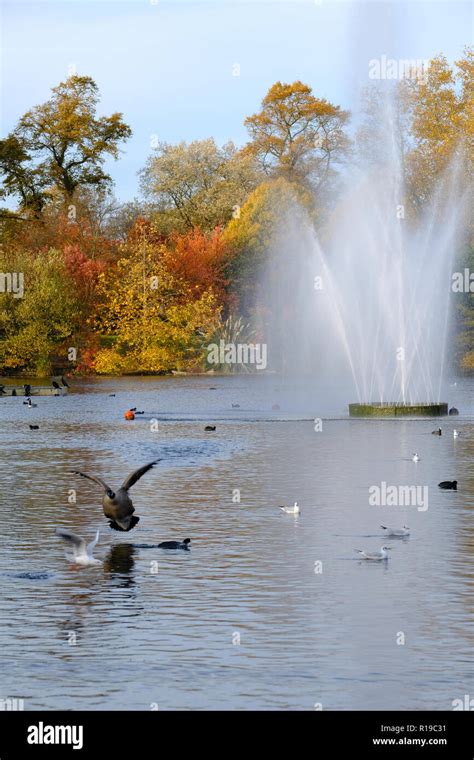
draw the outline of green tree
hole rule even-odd
[[[0,170],[3,176],[3,194],[17,196],[23,208],[41,208],[46,198],[59,194],[63,201],[70,202],[78,188],[91,187],[102,190],[110,186],[111,178],[104,170],[103,165],[107,156],[118,157],[119,151],[118,144],[131,136],[131,130],[124,122],[120,113],[114,113],[110,116],[96,117],[99,95],[97,86],[91,77],[73,75],[53,89],[51,98],[46,102],[31,109],[21,117],[12,134],[0,143]]]

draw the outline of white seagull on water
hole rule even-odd
[[[414,453],[412,457],[412,461],[415,462],[421,461],[420,460],[420,458],[418,454],[416,453]]]
[[[359,554],[361,559],[377,561],[388,559],[387,551],[392,548],[387,546],[382,546],[380,552],[369,552],[361,550],[354,550]]]
[[[292,507],[279,506],[281,507],[279,508],[287,514],[299,514],[300,512],[300,508],[297,503],[296,500],[294,504]]]
[[[405,525],[401,528],[390,527],[381,525],[380,527],[385,531],[386,531],[386,535],[393,536],[408,536],[410,532],[409,527]]]
[[[100,532],[97,530],[94,540],[87,545],[84,539],[70,531],[65,529],[57,528],[55,530],[56,535],[66,541],[73,552],[66,552],[66,558],[75,564],[85,566],[97,565],[102,564],[101,560],[93,558],[93,550],[99,539]]]

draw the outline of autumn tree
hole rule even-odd
[[[197,368],[204,365],[206,344],[220,322],[220,308],[211,287],[198,293],[185,281],[172,274],[166,266],[166,250],[164,245],[153,241],[153,231],[145,224],[138,223],[138,228],[130,236],[115,267],[111,267],[100,276],[99,289],[102,295],[102,305],[97,314],[96,328],[103,341],[95,359],[95,371],[105,374],[116,374],[140,372],[155,373]]]
[[[225,242],[221,228],[217,228],[208,234],[197,228],[189,232],[182,234],[175,233],[167,243],[164,258],[165,265],[170,273],[179,280],[188,284],[195,298],[211,288],[219,303],[223,304],[229,300],[227,290],[229,282],[225,275],[225,269],[228,264],[231,253],[230,246]]]
[[[211,139],[175,144],[160,143],[155,154],[150,157],[141,175],[141,185],[143,193],[156,206],[155,221],[166,234],[176,231],[185,232],[196,227],[211,231],[214,227],[227,223],[238,210],[258,182],[259,174],[253,156],[241,154],[230,141],[221,148]]]
[[[43,375],[52,372],[52,354],[60,351],[67,363],[67,345],[77,345],[76,338],[82,321],[85,317],[81,304],[80,296],[72,279],[69,275],[61,252],[52,249],[40,256],[33,256],[27,252],[0,253],[0,271],[20,272],[24,278],[24,297],[16,298],[10,293],[0,293],[0,366],[5,374],[27,371],[34,374]]]
[[[271,265],[277,245],[286,244],[286,255],[289,267],[291,261],[293,244],[290,238],[295,229],[312,219],[314,211],[311,194],[297,183],[291,183],[282,176],[260,184],[249,197],[243,206],[239,217],[231,221],[224,233],[224,241],[230,248],[232,253],[227,261],[225,273],[231,284],[231,290],[237,294],[242,313],[248,316],[263,297],[261,290],[265,273]]]
[[[90,77],[73,75],[53,89],[51,98],[46,102],[33,108],[22,116],[12,133],[4,140],[0,141],[0,171],[3,181],[3,194],[18,197],[22,209],[41,210],[47,201],[57,193],[65,201],[70,202],[78,188],[85,187],[104,189],[110,186],[111,178],[104,170],[103,165],[107,156],[118,157],[120,142],[130,137],[131,131],[118,112],[108,116],[97,117],[96,113],[99,97],[97,85]]]
[[[247,146],[247,152],[256,157],[264,172],[271,177],[281,176],[291,182],[304,183],[319,192],[332,175],[336,164],[344,158],[348,149],[349,141],[344,131],[350,114],[325,99],[316,98],[312,93],[311,88],[300,81],[296,81],[291,84],[276,82],[269,90],[262,102],[262,107],[260,112],[249,117],[244,120],[251,139]]]

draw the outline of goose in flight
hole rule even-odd
[[[104,514],[109,520],[109,525],[113,530],[122,531],[131,531],[139,521],[139,517],[134,515],[134,509],[132,501],[129,496],[129,489],[147,472],[160,460],[156,460],[139,468],[130,474],[124,481],[118,490],[115,493],[101,478],[77,471],[73,471],[75,474],[88,479],[101,486],[104,492],[102,503]]]
[[[66,553],[66,558],[75,564],[83,566],[89,566],[102,564],[101,560],[93,558],[93,550],[99,539],[100,532],[98,530],[93,541],[86,545],[85,540],[76,534],[66,529],[56,528],[54,533],[66,542],[72,551]]]

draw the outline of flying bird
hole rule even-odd
[[[76,534],[66,529],[56,528],[54,533],[66,542],[72,552],[66,552],[66,558],[78,565],[85,566],[99,565],[103,563],[93,557],[93,550],[99,539],[100,533],[98,530],[93,541],[86,545],[85,540]]]
[[[73,471],[74,474],[79,475],[92,481],[101,486],[104,492],[102,503],[104,514],[109,520],[109,526],[114,530],[127,532],[134,528],[139,521],[139,517],[133,514],[135,510],[128,493],[130,488],[147,472],[160,460],[156,460],[139,468],[128,476],[116,492],[105,483],[101,478],[77,471]]]

